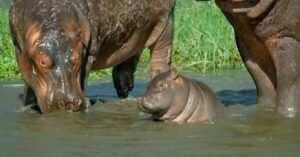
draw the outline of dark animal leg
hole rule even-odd
[[[82,67],[82,69],[80,79],[81,87],[84,93],[85,93],[84,95],[86,96],[87,81],[89,76],[90,70],[91,72],[92,65],[95,60],[94,56],[87,56],[86,62],[87,61],[84,67]],[[85,109],[86,109],[90,108],[93,103],[95,103],[94,101],[92,104],[90,99],[86,97],[85,99],[85,103],[84,104],[86,105],[81,106]]]
[[[141,52],[139,52],[139,53],[135,55],[127,60],[114,67],[113,68],[112,74],[115,90],[116,88],[117,93],[119,98],[127,98],[129,93],[134,87],[134,74],[136,70]]]
[[[257,90],[258,98],[257,98],[259,106],[265,108],[275,108],[276,86],[276,73],[273,61],[272,60],[271,56],[266,55],[262,53],[258,55],[258,52],[253,52],[256,51],[248,47],[250,46],[245,45],[243,41],[236,36],[236,40],[237,46],[244,63],[252,77],[255,83]],[[265,51],[267,51],[266,47],[265,49],[264,47]],[[256,58],[256,57],[260,57],[261,58]]]

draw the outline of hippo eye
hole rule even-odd
[[[37,58],[38,58],[38,65],[43,68],[50,68],[52,66],[52,62],[48,55],[44,53],[40,53]]]
[[[163,82],[158,82],[157,86],[158,86],[159,89],[163,89],[165,87],[165,83]]]
[[[46,66],[46,60],[45,59],[41,59],[40,63],[42,67],[43,66]]]
[[[49,62],[47,59],[43,58],[40,60],[40,66],[44,68],[47,68],[51,66],[48,64],[51,64],[47,62]]]

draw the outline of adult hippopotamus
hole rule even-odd
[[[223,106],[221,106],[216,96],[213,92],[208,86],[201,82],[197,80],[189,79],[183,76],[177,74],[176,70],[172,69],[171,71],[162,73],[158,75],[149,83],[146,91],[142,97],[138,101],[138,105],[140,110],[144,112],[152,114],[153,120],[165,121],[163,120],[178,122],[200,122],[209,121],[216,117],[223,115]]]
[[[233,27],[235,33],[237,46],[242,58],[256,85],[258,96],[258,105],[266,107],[275,107],[281,113],[287,116],[295,116],[300,110],[300,15],[300,5],[299,0],[215,0],[215,1]]]
[[[101,69],[115,66],[113,74],[118,91],[120,97],[126,97],[129,90],[133,88],[133,75],[137,60],[143,48],[150,48],[151,54],[151,78],[162,72],[169,71],[170,58],[172,50],[173,26],[173,9],[175,4],[175,0],[72,0],[15,0],[10,10],[9,16],[11,33],[16,50],[16,55],[17,61],[21,75],[25,83],[24,103],[27,104],[32,100],[36,100],[42,113],[46,113],[55,110],[68,110],[77,111],[81,110],[85,107],[84,94],[84,90],[89,72],[94,69]]]

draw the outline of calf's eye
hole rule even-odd
[[[165,87],[165,83],[163,82],[159,82],[157,85],[159,89],[163,89]]]

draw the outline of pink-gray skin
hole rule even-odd
[[[280,113],[286,116],[291,117],[296,116],[300,111],[300,25],[300,5],[299,0],[215,0],[216,3],[222,11],[232,26],[233,26],[236,38],[236,43],[241,56],[256,85],[258,96],[258,103],[261,108],[275,108]]]
[[[223,115],[223,106],[221,106],[216,96],[213,92],[208,86],[201,82],[197,80],[189,79],[178,74],[174,69],[169,72],[165,72],[158,75],[150,82],[145,93],[138,101],[138,105],[140,110],[144,112],[152,114],[153,120],[164,121],[172,121],[180,123],[185,122],[202,122],[209,121],[216,117]]]
[[[134,81],[133,75],[140,52],[145,48],[149,48],[151,55],[151,78],[155,77],[158,73],[168,71],[170,68],[173,39],[173,11],[175,4],[175,0],[65,0],[14,0],[9,17],[11,34],[16,51],[16,57],[21,75],[25,83],[24,100],[24,106],[32,102],[36,102],[39,106],[41,113],[47,113],[55,110],[70,111],[82,111],[88,106],[85,102],[85,97],[84,92],[86,87],[88,76],[91,70],[101,69],[114,67],[113,75],[114,81],[119,97],[127,97],[129,91],[132,90]]]

